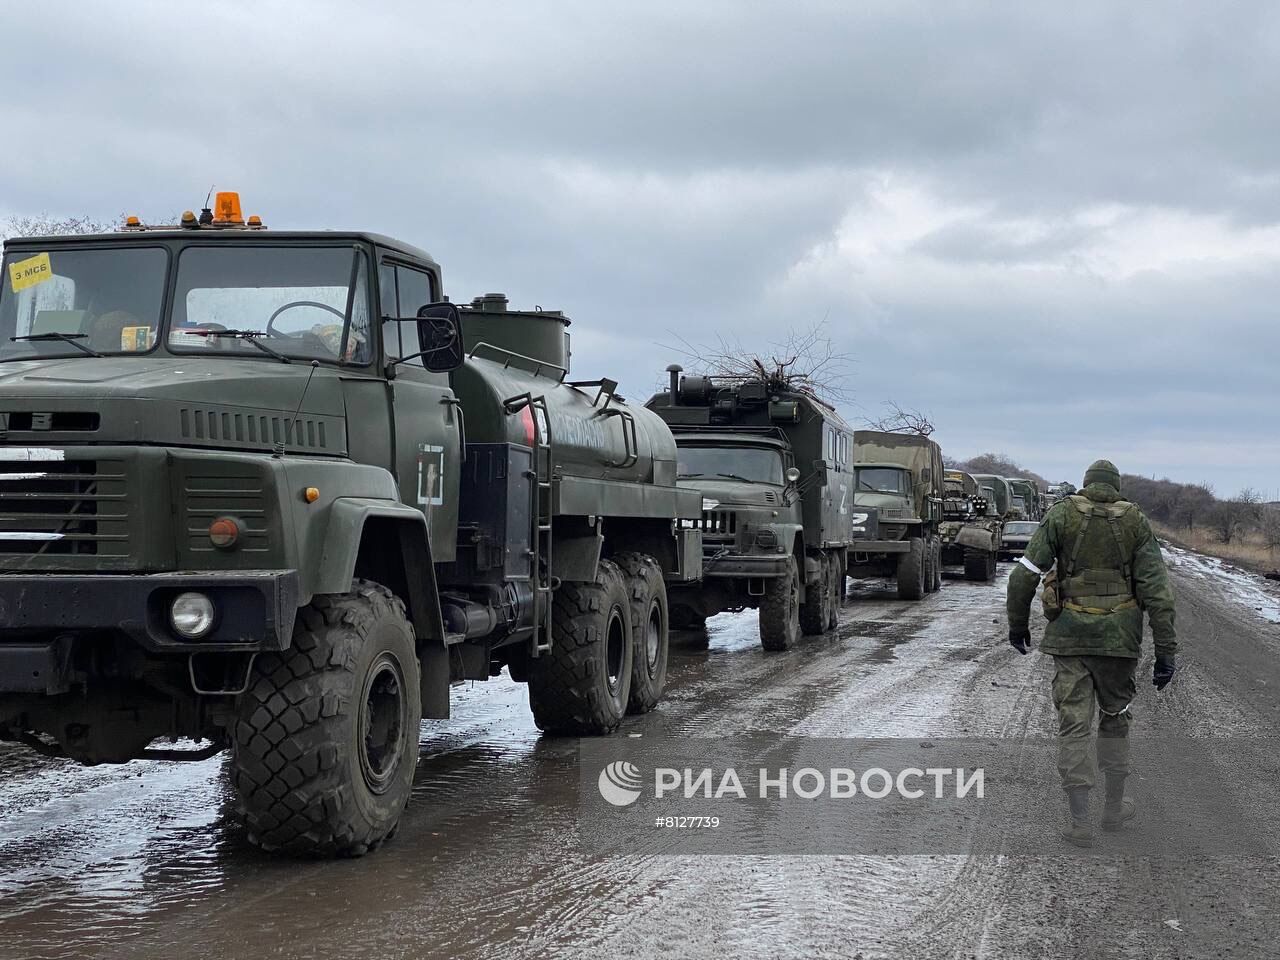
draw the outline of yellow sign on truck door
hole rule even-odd
[[[52,279],[54,275],[51,266],[49,253],[42,253],[24,260],[14,262],[9,265],[9,271],[11,287],[14,292],[18,292],[27,288]]]

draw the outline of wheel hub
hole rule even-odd
[[[404,732],[408,723],[403,673],[397,659],[384,652],[367,672],[362,699],[361,716],[361,742],[360,755],[362,772],[369,789],[375,793],[385,792],[399,768],[404,750]]]

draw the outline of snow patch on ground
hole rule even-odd
[[[1280,586],[1258,575],[1238,568],[1221,559],[1204,555],[1163,543],[1162,548],[1168,565],[1186,576],[1203,580],[1219,589],[1236,602],[1251,609],[1261,618],[1271,623],[1280,624]]]

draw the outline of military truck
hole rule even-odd
[[[270,232],[240,214],[238,196],[220,194],[213,209],[158,230],[133,222],[120,234],[11,240],[4,248],[0,296],[0,738],[87,764],[204,758],[226,748],[248,838],[267,851],[358,856],[390,836],[410,795],[422,718],[448,718],[451,684],[508,673],[526,684],[535,723],[553,734],[603,734],[659,701],[665,681],[668,617],[665,581],[697,578],[702,557],[698,530],[677,526],[702,514],[699,494],[677,488],[675,439],[657,415],[625,401],[612,380],[569,381],[569,320],[557,311],[512,311],[500,295],[461,308],[443,299],[439,264],[417,247],[368,232]],[[206,746],[153,746],[167,738]]]
[[[944,475],[943,521],[939,528],[943,566],[963,565],[966,578],[972,581],[990,581],[996,575],[1003,522],[994,505],[972,475],[962,471],[948,470]]]
[[[678,449],[680,485],[699,494],[703,512],[695,525],[703,537],[702,582],[673,585],[670,595],[673,622],[688,627],[700,627],[708,616],[724,611],[759,607],[761,644],[766,650],[783,650],[795,643],[801,633],[817,635],[835,626],[844,589],[847,548],[851,540],[850,508],[852,480],[850,454],[852,431],[835,410],[811,393],[761,379],[724,381],[702,376],[683,376],[679,364],[668,367],[669,389],[653,396],[647,404],[674,432]]]
[[[850,551],[850,577],[896,576],[899,598],[915,601],[942,586],[940,525],[943,519],[943,470],[941,449],[937,443],[920,435],[864,430],[854,432],[854,542]]]
[[[1024,478],[1006,478],[1012,489],[1016,498],[1022,498],[1022,519],[1037,521],[1043,517],[1043,502],[1038,486],[1034,481]]]
[[[1020,519],[1015,502],[1015,495],[1012,487],[1006,479],[997,475],[985,474],[974,474],[973,478],[990,502],[995,505],[996,512],[1004,522]]]

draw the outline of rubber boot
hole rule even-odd
[[[1136,805],[1133,800],[1125,797],[1125,777],[1108,776],[1106,780],[1105,801],[1101,824],[1102,829],[1109,832],[1121,831],[1123,825],[1136,817]]]
[[[1074,787],[1067,790],[1069,821],[1062,831],[1062,835],[1068,842],[1080,847],[1091,847],[1093,843],[1093,828],[1090,815],[1090,787]]]

